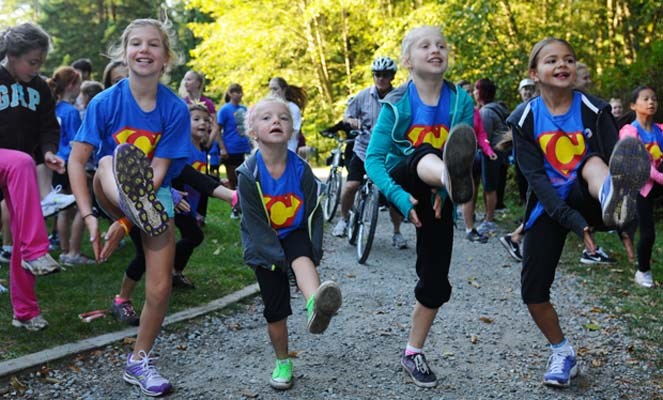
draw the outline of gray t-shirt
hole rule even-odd
[[[376,122],[381,109],[380,98],[377,90],[375,86],[370,87],[362,90],[355,96],[349,100],[346,110],[344,114],[344,118],[356,118],[361,120],[361,130],[363,133],[356,137],[353,151],[363,162],[366,156],[366,152],[370,139],[370,133]]]

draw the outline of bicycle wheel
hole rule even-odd
[[[360,264],[364,264],[369,256],[376,230],[378,218],[379,206],[379,193],[378,188],[374,185],[370,184],[369,189],[365,196],[361,214],[361,218],[358,229],[357,248],[357,259]]]
[[[326,196],[323,200],[323,214],[326,221],[331,222],[334,217],[340,202],[340,195],[342,187],[342,177],[340,171],[337,169],[332,169],[327,180]]]

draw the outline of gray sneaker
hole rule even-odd
[[[62,268],[48,253],[38,258],[33,260],[22,260],[21,266],[26,270],[36,276],[44,275],[59,272]]]
[[[24,321],[17,320],[15,316],[12,321],[12,326],[19,328],[24,328],[29,331],[38,331],[44,329],[48,326],[48,322],[39,314],[31,319]]]
[[[412,380],[416,386],[429,388],[437,386],[437,379],[435,374],[429,366],[425,357],[421,352],[416,354],[408,355],[403,354],[401,358],[401,363],[402,367]]]
[[[392,245],[398,249],[405,249],[408,247],[407,240],[403,237],[401,233],[394,233],[392,237]]]
[[[490,236],[495,233],[496,233],[497,229],[497,226],[495,222],[488,221],[484,221],[476,228],[479,234],[483,236]]]
[[[68,266],[83,265],[91,265],[96,263],[95,261],[79,253],[79,254],[71,256],[72,255],[66,255],[61,261],[64,265]]]
[[[112,314],[118,321],[126,324],[132,326],[139,326],[140,319],[135,310],[130,300],[121,303],[117,303],[113,300],[110,310]]]
[[[446,167],[444,171],[445,175],[443,179],[446,189],[452,201],[457,204],[463,204],[468,202],[472,199],[474,183],[473,185],[472,171],[477,145],[476,139],[473,128],[466,124],[458,124],[452,128],[444,147],[443,158]]]

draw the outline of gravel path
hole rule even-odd
[[[156,346],[160,371],[175,383],[175,392],[168,397],[178,399],[560,399],[663,399],[662,371],[654,371],[653,363],[635,360],[630,354],[643,344],[626,336],[619,320],[601,310],[575,277],[559,273],[552,295],[566,332],[580,356],[581,374],[568,390],[553,390],[540,384],[549,353],[544,339],[528,315],[519,295],[519,266],[512,262],[495,237],[486,244],[470,243],[463,239],[462,229],[457,229],[451,271],[453,293],[450,303],[442,307],[425,347],[426,354],[440,381],[436,389],[421,389],[408,382],[400,367],[399,356],[407,339],[410,315],[414,299],[414,227],[403,225],[403,232],[410,244],[411,249],[397,250],[390,246],[390,226],[387,213],[381,213],[379,231],[367,266],[355,263],[354,250],[345,239],[325,237],[326,253],[320,271],[323,280],[335,279],[342,288],[345,303],[324,335],[308,335],[305,328],[305,313],[301,296],[292,299],[294,314],[289,321],[291,351],[295,353],[295,386],[288,392],[276,392],[267,385],[273,364],[273,353],[269,343],[260,298],[253,299],[234,312],[207,316],[180,326],[165,329]],[[131,343],[112,346],[52,365],[47,380],[30,373],[18,377],[28,388],[21,397],[13,391],[0,393],[0,397],[42,399],[141,399],[140,392],[122,381],[121,368]],[[583,326],[591,321],[598,326],[592,332]]]

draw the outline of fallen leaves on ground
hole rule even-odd
[[[488,317],[483,316],[479,318],[479,320],[487,324],[489,324],[493,323],[493,319],[492,319]]]

